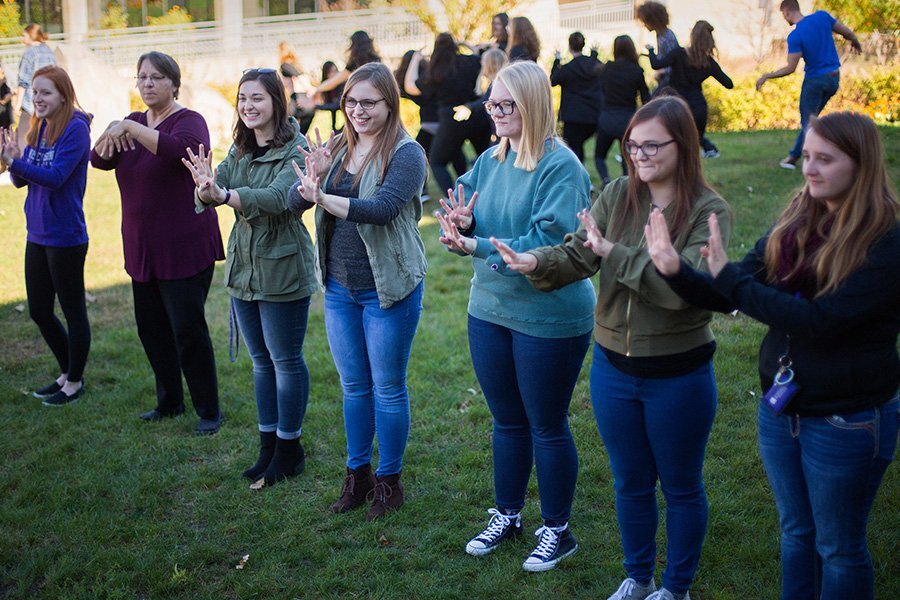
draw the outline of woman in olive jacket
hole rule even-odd
[[[234,141],[225,160],[213,171],[210,157],[200,146],[200,155],[184,161],[195,179],[197,212],[224,204],[234,209],[235,221],[227,245],[225,285],[232,298],[232,309],[252,357],[261,449],[256,464],[243,472],[256,489],[302,472],[306,460],[299,439],[309,393],[309,373],[302,354],[310,299],[316,288],[311,237],[301,221],[291,214],[285,196],[296,176],[290,163],[303,161],[298,146],[308,146],[295,120],[287,117],[286,100],[275,70],[257,69],[246,71],[239,83]]]

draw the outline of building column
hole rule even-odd
[[[84,39],[89,30],[89,21],[88,0],[62,0],[63,31],[68,35],[68,41],[71,43],[81,43]]]
[[[215,16],[223,35],[223,48],[227,51],[236,50],[240,49],[242,40],[243,30],[243,4],[242,0],[215,0]]]

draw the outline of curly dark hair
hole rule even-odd
[[[669,24],[669,14],[664,4],[650,0],[638,7],[637,12],[637,16],[640,21],[651,30],[658,30],[667,28]]]

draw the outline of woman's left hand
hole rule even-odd
[[[706,248],[701,249],[701,253],[706,259],[710,273],[715,279],[728,262],[728,258],[723,243],[717,218],[715,213],[709,215],[708,221],[710,232],[709,242]]]
[[[121,152],[132,150],[136,148],[135,142],[133,136],[128,130],[128,119],[112,123],[110,125],[104,133],[103,136],[114,145],[116,151]]]
[[[8,129],[2,129],[0,132],[0,161],[7,167],[16,159],[21,158],[22,152],[18,145],[16,133]]]
[[[644,227],[644,232],[647,243],[648,253],[657,270],[665,276],[671,276],[677,274],[680,269],[680,256],[672,244],[670,235],[665,218],[659,209],[654,209],[650,216],[650,223]]]
[[[595,220],[588,209],[582,209],[576,216],[585,228],[587,236],[587,240],[583,243],[585,247],[590,249],[596,255],[605,258],[613,248],[614,244],[608,241],[600,231]]]

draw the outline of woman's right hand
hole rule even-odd
[[[489,237],[490,241],[498,251],[504,261],[510,269],[524,274],[528,274],[534,271],[537,267],[537,257],[530,252],[518,253],[506,244],[493,237]]]
[[[189,170],[196,185],[198,196],[203,203],[209,205],[220,203],[220,190],[215,181],[215,172],[212,166],[212,150],[207,155],[203,144],[199,144],[198,155],[195,155],[191,148],[186,148],[189,159],[181,158],[182,162]]]
[[[468,255],[473,254],[477,245],[477,241],[470,237],[462,236],[457,227],[446,215],[437,211],[433,214],[441,226],[441,234],[439,238],[440,242],[448,247],[450,251],[461,252]]]
[[[448,200],[441,198],[439,202],[445,213],[448,220],[454,224],[457,228],[465,230],[470,228],[473,220],[473,210],[478,197],[478,191],[474,192],[468,202],[465,201],[464,188],[462,184],[459,183],[456,196],[451,188],[447,190]]]
[[[336,132],[332,131],[327,142],[323,144],[318,127],[315,130],[316,143],[314,144],[308,133],[305,137],[310,150],[298,146],[298,149],[306,160],[307,165],[309,165],[311,157],[314,168],[314,172],[310,174],[317,177],[325,176],[330,168],[332,163],[331,149]]]
[[[2,129],[0,132],[0,161],[7,167],[16,159],[21,158],[22,152],[18,145],[16,133],[8,129]]]

